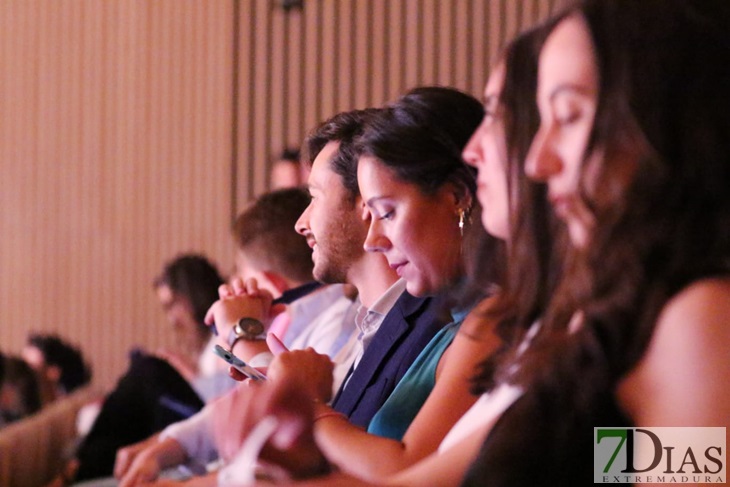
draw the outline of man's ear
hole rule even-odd
[[[45,375],[51,382],[56,383],[60,382],[61,371],[60,367],[56,365],[48,365],[45,369]]]
[[[369,223],[371,219],[371,214],[369,208],[363,203],[361,206],[361,219],[365,222]]]

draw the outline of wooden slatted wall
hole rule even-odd
[[[268,188],[268,166],[274,152],[301,142],[307,130],[338,111],[382,104],[415,85],[446,84],[480,95],[490,64],[505,39],[554,11],[556,0],[304,0],[304,9],[282,10],[279,0],[0,0],[0,351],[18,352],[29,330],[56,331],[81,344],[93,363],[97,384],[110,388],[126,363],[126,354],[133,344],[153,348],[170,343],[170,335],[149,284],[164,261],[183,251],[205,252],[227,273],[232,265],[228,224],[245,203]]]

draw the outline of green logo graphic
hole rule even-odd
[[[661,482],[682,483],[724,483],[726,464],[725,428],[594,428],[594,483],[657,483]]]

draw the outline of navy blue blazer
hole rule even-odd
[[[450,319],[441,299],[431,297],[417,298],[404,291],[384,319],[355,370],[351,374],[347,384],[343,383],[332,404],[335,410],[348,416],[352,423],[366,428],[374,415],[380,408],[423,348],[429,343],[432,338]]]

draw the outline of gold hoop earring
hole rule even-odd
[[[458,212],[459,216],[459,220],[458,225],[461,237],[465,236],[464,235],[464,229],[466,221],[466,212],[463,208],[459,208]]]

